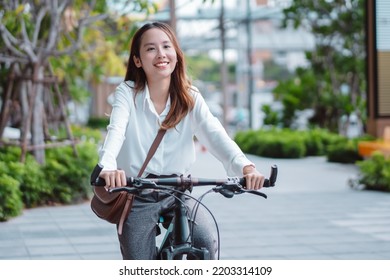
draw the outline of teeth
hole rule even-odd
[[[167,62],[163,62],[156,64],[156,66],[164,66],[168,64]]]

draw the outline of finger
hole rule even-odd
[[[254,176],[251,182],[251,186],[250,187],[251,189],[256,190],[260,189],[263,185],[264,181],[264,177],[262,176]]]
[[[124,186],[126,185],[125,181],[126,181],[124,174],[125,174],[123,170],[119,169],[115,171],[115,185],[118,186]]]
[[[121,183],[121,178],[118,172],[114,172],[112,175],[112,182],[111,187],[115,188],[116,187],[122,186]]]
[[[247,176],[246,179],[246,189],[251,190],[253,189],[253,180],[252,176]]]
[[[116,173],[116,186],[126,186],[126,179],[125,174],[123,170],[118,170]]]
[[[265,176],[261,176],[260,179],[259,186],[258,184],[259,188],[257,189],[261,189],[264,185],[265,180]]]
[[[105,187],[108,188],[110,187],[110,178],[108,174],[105,174],[103,177],[105,181],[106,184]]]
[[[110,188],[114,188],[116,186],[115,175],[114,173],[111,173],[109,176],[110,185],[109,186]]]
[[[109,173],[110,183],[109,187],[112,188],[114,188],[119,185],[119,184],[117,173],[116,171],[112,172]]]
[[[121,173],[121,186],[126,186],[127,185],[127,181],[125,172],[123,170]]]
[[[121,181],[121,176],[119,172],[117,170],[114,175],[115,175],[115,186],[122,186]]]
[[[265,179],[264,177],[260,177],[256,186],[256,189],[261,189],[263,186]]]

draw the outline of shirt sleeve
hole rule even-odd
[[[230,137],[218,119],[212,115],[204,99],[198,91],[194,90],[195,105],[192,113],[195,130],[194,133],[197,138],[223,165],[229,177],[230,176],[242,176],[244,166],[249,165],[254,165],[247,158],[235,142]]]
[[[127,86],[123,83],[117,87],[114,93],[114,99],[113,108],[110,117],[110,122],[107,128],[107,134],[104,142],[99,152],[99,163],[103,168],[103,170],[117,170],[117,163],[116,159],[121,149],[123,143],[125,139],[125,134],[128,121],[131,110],[130,104],[132,95],[129,91]]]

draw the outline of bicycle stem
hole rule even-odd
[[[173,245],[177,245],[186,243],[191,244],[192,241],[190,237],[190,230],[188,222],[187,210],[185,204],[180,202],[185,200],[185,195],[182,193],[178,193],[175,198],[180,203],[176,203],[174,220],[174,224],[175,244]]]

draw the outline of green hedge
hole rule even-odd
[[[338,134],[332,133],[323,129],[315,129],[304,131],[298,131],[287,129],[278,129],[274,128],[270,129],[242,131],[236,134],[234,139],[243,151],[243,152],[265,157],[280,158],[300,158],[308,156],[326,156],[329,162],[354,163],[362,158],[358,154],[357,142],[358,144],[358,139],[351,140]]]
[[[244,152],[264,157],[285,158],[298,158],[306,156],[326,156],[329,162],[348,163],[356,164],[360,169],[358,178],[350,181],[351,187],[362,186],[366,189],[390,192],[390,158],[386,158],[381,152],[375,152],[371,157],[364,160],[358,153],[358,145],[359,141],[375,140],[374,137],[366,135],[358,138],[350,139],[343,136],[320,129],[315,129],[307,131],[296,131],[285,129],[271,129],[267,130],[258,130],[242,131],[236,134],[235,140]]]
[[[106,129],[106,128],[109,124],[109,117],[91,117],[88,119],[87,126],[94,129]]]
[[[9,217],[13,217],[19,215],[23,208],[22,197],[20,189],[18,188],[19,184],[17,180],[6,174],[2,173],[0,175],[0,221],[6,221]],[[0,169],[4,164],[0,162]]]
[[[390,191],[390,159],[385,157],[381,152],[374,152],[371,157],[362,161],[357,162],[357,164],[360,169],[360,175],[356,183],[360,185],[363,185],[366,189],[371,190],[385,191],[388,192]]]
[[[297,134],[293,134],[289,133],[285,130],[260,130],[256,131],[250,130],[251,131],[239,132],[237,133],[234,139],[243,151],[243,152],[266,157],[283,158],[298,158],[303,157],[306,153],[306,148],[303,141],[301,141],[301,136]]]
[[[98,136],[94,134],[93,137],[88,137],[88,131],[85,135],[85,140],[80,142],[76,145],[77,157],[75,155],[71,146],[50,149],[46,150],[46,161],[44,165],[38,164],[32,155],[28,154],[24,163],[19,162],[20,154],[20,148],[16,147],[8,147],[0,149],[0,168],[2,171],[0,175],[0,220],[5,221],[12,217],[19,215],[24,207],[30,208],[43,205],[64,204],[76,203],[89,198],[91,194],[91,188],[89,184],[89,177],[92,170],[98,160],[97,147],[97,142]]]

